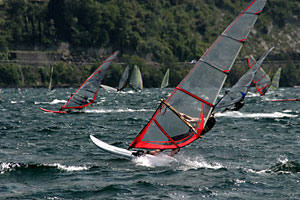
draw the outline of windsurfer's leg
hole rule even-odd
[[[180,151],[180,148],[176,148],[178,149],[173,149],[169,155],[171,157],[172,157]]]
[[[156,149],[158,150],[149,151],[145,152],[151,155],[154,155],[155,156],[162,152],[162,150],[160,149]]]

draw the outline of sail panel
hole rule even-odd
[[[254,0],[256,1],[252,1],[245,10],[244,12],[254,13],[258,13],[259,14],[261,12],[267,1],[268,0]]]
[[[248,35],[250,31],[250,28],[252,28],[256,21],[258,17],[257,15],[245,13],[245,14],[241,16],[234,26],[226,32],[224,34],[233,38],[237,40],[241,40],[245,39]]]
[[[102,63],[84,83],[78,88],[74,94],[72,94],[68,101],[61,107],[61,111],[63,109],[80,109],[85,107],[93,103],[96,98],[100,85],[105,75],[107,70],[111,64],[111,62],[115,59],[118,54],[118,51],[116,51]]]
[[[186,81],[179,85],[179,87],[185,90],[190,92],[200,98],[212,104],[214,103],[216,97],[216,93],[218,93],[219,89],[226,77],[226,75],[222,72],[212,67],[204,62],[200,62],[189,76],[189,81]]]
[[[226,70],[230,69],[236,57],[242,46],[242,43],[227,37],[221,36],[220,36],[216,44],[215,42],[213,48],[209,49],[209,53],[205,54],[202,58],[204,61],[212,65],[217,67],[221,70]]]

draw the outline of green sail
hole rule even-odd
[[[281,67],[279,67],[272,79],[272,81],[270,89],[277,89],[279,87],[279,83],[281,74]]]

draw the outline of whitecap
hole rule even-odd
[[[207,162],[203,157],[197,156],[193,158],[194,157],[191,157],[183,155],[180,155],[176,156],[177,163],[178,161],[180,164],[179,168],[182,170],[186,171],[192,169],[206,168],[207,169],[218,169],[223,168],[225,167],[221,164],[216,162]]]
[[[54,99],[53,101],[48,104],[54,105],[52,104],[66,103],[67,101],[66,100],[62,100]]]
[[[57,167],[59,169],[67,171],[67,172],[78,171],[88,170],[89,168],[90,167],[82,166],[69,166],[63,165],[59,163],[53,163],[55,164],[50,164],[47,166]]]
[[[298,116],[299,115],[295,115],[284,113],[279,112],[269,113],[244,113],[237,111],[231,111],[233,112],[217,113],[216,113],[215,117],[223,117],[240,118],[282,118],[287,117],[294,118]]]
[[[4,174],[6,171],[10,171],[18,167],[19,167],[21,166],[17,163],[7,163],[3,162],[5,163],[0,163],[0,174]]]
[[[33,103],[37,105],[38,104],[48,104],[52,105],[57,104],[64,103],[68,102],[65,100],[61,100],[55,99],[51,102],[38,102],[36,101]]]
[[[171,166],[171,163],[177,160],[174,159],[174,157],[171,157],[165,154],[161,154],[155,156],[147,154],[146,155],[137,157],[134,159],[132,160],[138,165],[148,167],[154,167],[167,166]]]

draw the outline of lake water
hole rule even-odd
[[[173,89],[146,89],[142,92],[129,91],[118,94],[107,92],[101,89],[95,105],[87,108],[85,113],[64,115],[44,113],[38,108],[42,107],[57,111],[75,89],[71,88],[60,88],[49,94],[46,89],[3,89],[0,95],[0,108],[1,112],[0,125],[0,199],[300,199],[300,102],[271,102],[270,99],[293,98],[299,98],[300,89],[290,88],[281,88],[268,94],[262,98],[256,94],[253,88],[247,97],[245,106],[238,112],[230,112],[217,115],[215,127],[201,139],[197,140],[183,149],[173,158],[162,155],[152,159],[140,158],[132,161],[116,157],[101,150],[94,145],[89,138],[90,133],[107,143],[126,148],[148,121],[157,107],[161,98],[165,98]]]

